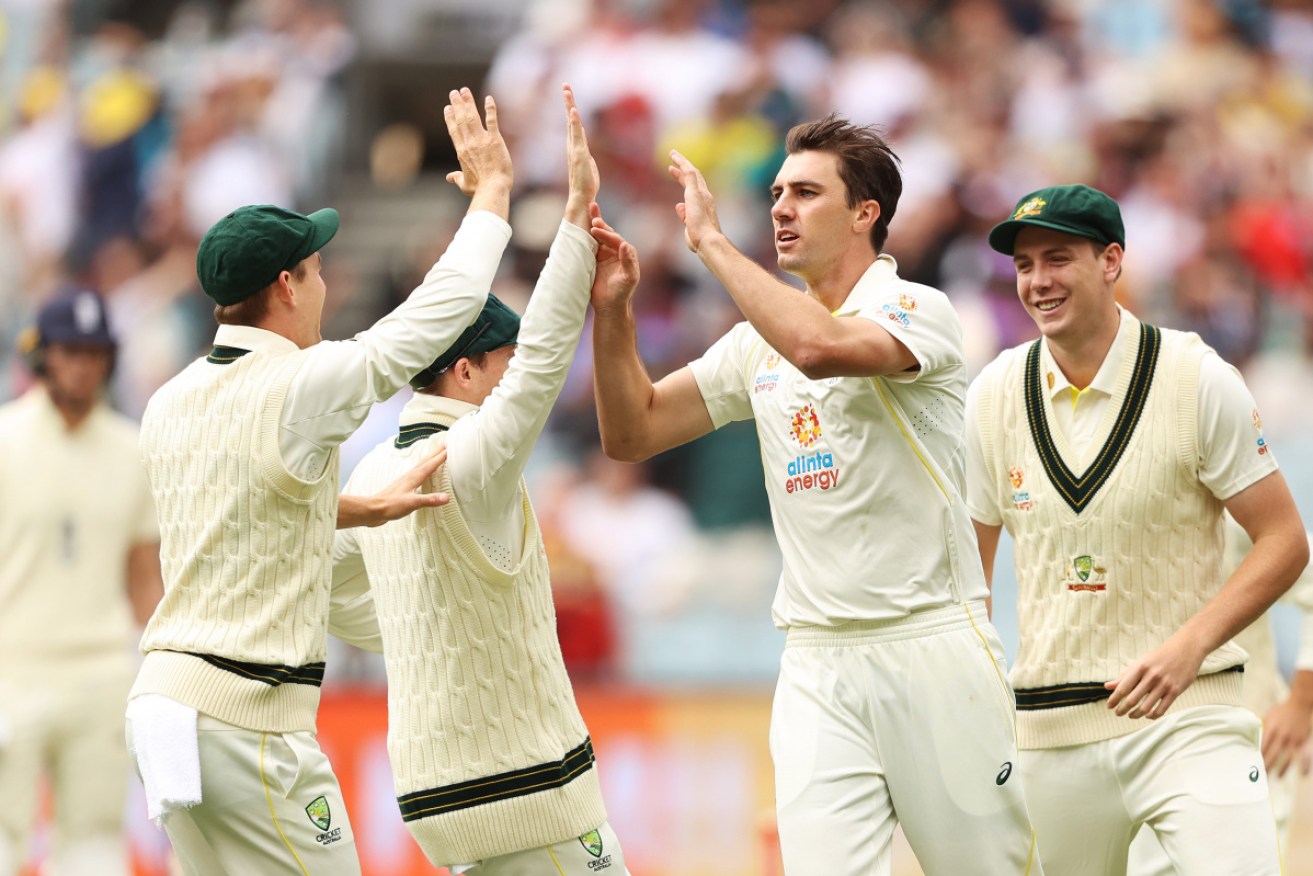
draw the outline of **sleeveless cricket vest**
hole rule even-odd
[[[375,528],[357,530],[375,596],[389,681],[389,751],[402,818],[431,861],[443,864],[472,862],[579,837],[606,821],[590,737],[576,704],[560,650],[546,552],[533,510],[521,482],[525,527],[522,552],[513,568],[503,569],[489,559],[467,525],[444,466],[440,488],[452,496],[450,504]],[[385,455],[376,450],[362,464],[370,481],[389,482],[435,450],[433,441],[410,442],[426,433],[423,424],[409,426]],[[428,434],[445,429],[455,418],[442,418]]]
[[[320,478],[307,482],[286,471],[279,449],[280,414],[290,383],[304,359],[298,350],[284,353],[216,348],[208,358],[193,363],[156,393],[142,418],[141,447],[161,523],[161,559],[166,591],[141,640],[146,656],[131,695],[162,694],[236,726],[272,732],[313,730],[325,662],[332,547],[337,504],[338,464],[334,448]]]
[[[1209,350],[1197,336],[1135,323],[1138,346],[1126,356],[1087,468],[1074,472],[1075,452],[1053,424],[1052,401],[1041,380],[1039,342],[1014,349],[979,397],[982,446],[999,477],[1004,524],[1015,540],[1020,645],[1011,678],[1017,697],[1019,747],[1026,749],[1084,744],[1130,733],[1147,726],[1147,720],[1118,717],[1107,707],[1105,682],[1116,678],[1125,666],[1164,642],[1213,597],[1224,584],[1222,505],[1198,480],[1197,409],[1199,362]],[[1229,642],[1206,657],[1197,678],[1168,711],[1206,704],[1240,705],[1245,652]]]

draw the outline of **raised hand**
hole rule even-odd
[[[449,103],[444,109],[444,120],[457,153],[460,169],[447,174],[447,180],[458,186],[463,193],[472,197],[485,190],[508,196],[513,183],[513,167],[508,148],[499,130],[495,101],[490,95],[485,98],[486,127],[480,116],[476,102],[469,88],[449,92]]]
[[[581,117],[571,86],[565,83],[562,88],[567,120],[567,147],[569,190],[565,219],[588,231],[590,224],[590,206],[595,202],[600,183],[596,162],[591,155]]]
[[[685,228],[686,244],[695,255],[709,235],[722,233],[716,213],[715,201],[702,174],[689,160],[676,150],[670,150],[671,164],[667,171],[684,188],[684,201],[676,205],[676,211]]]
[[[594,202],[591,206],[591,233],[599,245],[596,274],[590,294],[590,302],[595,311],[602,312],[615,308],[627,308],[641,276],[637,251],[601,218],[599,207]]]

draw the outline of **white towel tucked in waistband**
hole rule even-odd
[[[129,725],[132,750],[142,779],[147,800],[148,815],[157,826],[162,826],[164,818],[175,810],[189,807],[201,802],[201,778],[197,731],[197,710],[164,696],[146,693],[129,701],[126,716]]]

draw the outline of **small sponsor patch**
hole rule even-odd
[[[592,830],[582,835],[578,838],[583,847],[594,857],[601,857],[603,849],[603,844],[599,830]]]

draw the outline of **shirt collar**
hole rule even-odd
[[[399,424],[403,427],[419,423],[435,423],[448,427],[466,414],[478,410],[477,406],[452,398],[424,393],[416,393],[404,407],[399,418]]]
[[[863,274],[840,307],[833,312],[834,316],[848,315],[859,312],[865,305],[869,296],[884,287],[898,281],[896,260],[891,256],[881,253]]]
[[[1119,322],[1118,330],[1108,353],[1087,389],[1111,397],[1115,390],[1118,377],[1127,357],[1134,354],[1138,348],[1139,322],[1118,304]],[[1040,364],[1051,399],[1057,399],[1064,394],[1068,394],[1072,385],[1053,358],[1046,339],[1041,345],[1041,355]]]
[[[248,325],[240,325],[220,324],[215,335],[215,345],[231,347],[253,351],[266,350],[277,352],[294,352],[299,349],[293,341],[278,333]]]

